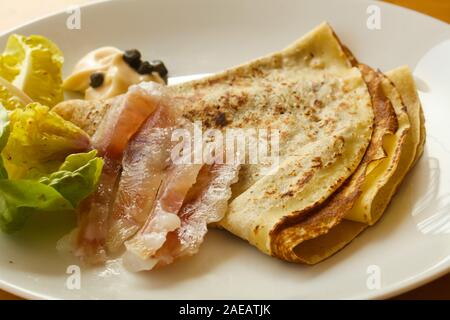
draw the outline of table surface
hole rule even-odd
[[[66,9],[70,5],[93,2],[93,0],[16,0],[1,4],[2,8],[0,14],[0,32],[7,30],[37,17]],[[385,0],[388,2],[410,8],[450,23],[450,1],[446,0]],[[446,299],[450,300],[450,274],[447,275],[426,285],[396,297],[395,299]],[[0,300],[15,300],[20,298],[0,290]]]

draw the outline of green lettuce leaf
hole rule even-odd
[[[85,133],[71,124],[49,112],[48,108],[35,104],[28,106],[24,109],[17,109],[9,113],[5,109],[0,103],[0,166],[0,229],[5,232],[10,233],[21,229],[29,216],[41,212],[58,212],[75,209],[81,201],[95,191],[103,166],[103,160],[97,156],[96,150],[84,153],[71,153],[74,149],[67,146],[79,146],[79,137],[84,138]],[[57,159],[65,153],[68,154],[59,165],[57,169],[44,176],[40,175],[38,179],[17,179],[17,173],[35,169],[26,165],[31,163],[49,170],[48,163],[43,165],[39,162],[45,159],[49,161],[53,158]],[[12,164],[13,172],[4,164]],[[89,139],[88,144],[82,143],[83,148],[89,147]],[[9,179],[13,175],[14,179]]]
[[[94,150],[88,153],[84,153],[69,155],[58,171],[53,173],[47,177],[43,177],[38,181],[53,188],[57,191],[75,207],[77,206],[79,202],[90,194],[95,191],[103,166],[103,159],[96,157],[97,151]]]
[[[63,163],[67,155],[75,153],[83,152],[89,148],[90,144],[90,138],[84,131],[72,123],[65,120],[57,114],[53,112],[47,107],[33,102],[23,109],[15,109],[9,113],[10,129],[10,133],[8,141],[2,153],[5,167],[8,172],[11,179],[36,179],[49,174],[58,170],[59,166]]]
[[[22,91],[34,101],[38,102],[51,107],[63,100],[62,77],[62,73],[63,55],[59,48],[52,42],[44,37],[36,35],[32,35],[28,37],[14,34],[9,37],[4,51],[0,58],[0,76]]]
[[[79,203],[95,190],[100,176],[103,165],[103,159],[96,157],[97,152],[94,150],[87,153],[73,154],[68,156],[65,162],[61,165],[60,170],[40,179],[39,181],[31,180],[16,180],[0,179],[0,229],[5,232],[11,233],[22,228],[28,217],[32,214],[36,214],[43,211],[48,212],[53,212],[71,210],[75,209]]]
[[[0,229],[5,232],[11,233],[20,229],[24,224],[26,220],[30,215],[39,211],[57,211],[74,210],[74,206],[53,188],[37,181],[25,180],[14,180],[0,179]]]

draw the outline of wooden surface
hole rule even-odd
[[[450,0],[384,0],[387,2],[406,7],[428,15],[446,22],[450,23]]]
[[[91,0],[2,0],[0,15],[0,32],[7,30],[37,17],[60,11],[66,9],[71,5],[92,2]],[[385,1],[410,8],[450,23],[450,0],[387,0]],[[426,285],[397,297],[394,299],[445,299],[450,300],[450,274],[445,276]],[[0,300],[17,300],[19,298],[6,292],[0,290]]]

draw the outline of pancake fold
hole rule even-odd
[[[411,71],[405,66],[383,73],[359,62],[349,49],[343,45],[328,23],[324,22],[290,46],[280,51],[208,77],[163,88],[164,94],[173,109],[181,114],[182,120],[201,124],[204,129],[217,129],[224,133],[231,129],[250,129],[280,132],[278,162],[245,163],[240,166],[239,180],[231,186],[232,192],[224,218],[214,226],[221,227],[250,243],[264,253],[290,262],[315,264],[339,251],[365,229],[379,221],[406,175],[422,154],[425,141],[424,116]],[[66,101],[52,109],[93,135],[110,107],[109,101]],[[276,164],[269,173],[264,169]]]

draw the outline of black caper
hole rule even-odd
[[[141,53],[136,49],[132,49],[124,52],[123,56],[123,60],[131,67],[137,71],[141,63]]]
[[[104,80],[104,74],[100,72],[95,72],[90,75],[90,85],[92,88],[96,88],[101,86],[103,84]]]
[[[167,74],[161,78],[163,79],[163,80],[166,85],[168,82],[168,75]]]
[[[137,71],[138,73],[143,75],[146,74],[150,74],[154,71],[155,71],[154,67],[147,61],[145,61],[141,63]]]
[[[168,71],[164,64],[161,60],[153,60],[151,61],[150,62],[151,67],[152,66],[154,70],[152,71],[155,71],[163,78],[167,76],[168,72]]]

